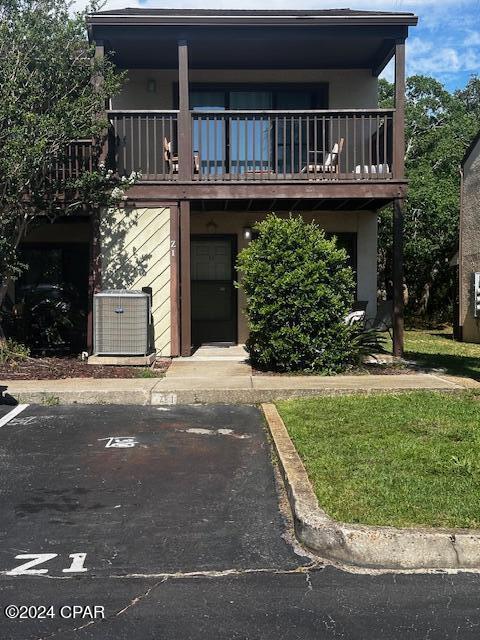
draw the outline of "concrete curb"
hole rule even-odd
[[[49,405],[69,404],[126,404],[149,405],[151,401],[151,392],[158,383],[158,379],[92,379],[73,378],[69,379],[38,381],[2,381],[2,394],[0,401],[8,404],[23,403]]]
[[[410,393],[416,390],[411,388],[399,389],[374,389],[370,390],[364,389],[286,389],[234,389],[181,390],[175,391],[153,391],[151,395],[151,405],[199,404],[256,404],[269,403],[279,400],[338,395],[352,395],[404,393]],[[463,389],[446,387],[440,388],[425,389],[429,391],[439,391],[443,393],[455,393]]]
[[[7,401],[10,398],[14,399],[15,403],[22,403],[48,405],[96,404],[129,405],[150,405],[150,393],[147,391],[126,391],[116,392],[99,390],[97,391],[61,391],[43,392],[45,391],[16,393],[12,396],[7,393],[5,397]]]
[[[292,511],[297,538],[307,547],[327,559],[364,567],[392,569],[480,569],[480,530],[404,529],[344,524],[331,519],[320,507],[300,457],[275,406],[271,404],[263,404],[262,408],[275,446]]]

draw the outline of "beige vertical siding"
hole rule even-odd
[[[143,287],[151,287],[153,291],[153,314],[155,347],[158,355],[169,356],[171,352],[170,264],[170,210],[166,208],[144,208],[132,209],[126,208],[119,210],[109,210],[104,212],[102,217],[101,232],[102,289],[120,289],[139,290]]]

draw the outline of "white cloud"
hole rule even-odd
[[[464,46],[475,46],[480,45],[480,32],[478,31],[469,31],[463,42]]]
[[[452,41],[444,41],[444,46],[439,46],[436,42],[417,37],[413,37],[407,41],[407,62],[409,75],[417,74],[436,75],[450,74],[464,71],[467,72],[474,71],[480,68],[480,52],[471,47],[465,48],[461,42],[457,47]]]

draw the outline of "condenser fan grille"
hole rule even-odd
[[[116,291],[107,291],[94,295],[94,352],[98,355],[147,355],[149,346],[149,311],[150,298],[148,294],[142,292]]]

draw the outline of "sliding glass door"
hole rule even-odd
[[[307,161],[307,151],[309,132],[306,118],[291,117],[284,112],[292,110],[307,110],[326,107],[326,92],[325,87],[289,88],[261,86],[252,88],[248,87],[218,87],[205,85],[205,88],[194,88],[190,95],[191,109],[197,112],[204,112],[206,116],[199,115],[194,119],[193,132],[193,151],[201,157],[199,170],[202,175],[214,176],[223,174],[240,175],[270,172],[297,173]],[[234,111],[238,113],[221,116],[223,111]],[[279,111],[278,115],[261,113],[265,111]]]

